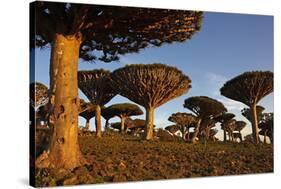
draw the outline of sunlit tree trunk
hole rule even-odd
[[[125,129],[125,119],[126,117],[122,115],[120,117],[121,121],[121,125],[120,132],[123,133],[124,133]]]
[[[146,108],[146,119],[145,134],[145,139],[148,140],[152,140],[153,138],[153,131],[154,115],[154,109],[153,107],[150,107]]]
[[[250,107],[251,113],[251,118],[252,130],[254,142],[257,144],[260,142],[258,130],[257,112],[256,111],[256,104],[254,104]]]
[[[199,119],[194,129],[193,137],[191,138],[191,142],[194,143],[198,142],[196,140],[196,139],[199,132],[199,130],[201,123],[201,119]]]
[[[89,130],[90,126],[90,120],[88,119],[86,119],[85,130]]]
[[[81,41],[81,37],[77,35],[73,36],[64,36],[60,34],[56,34],[54,37],[54,41],[52,45],[50,68],[50,87],[51,91],[50,98],[50,111],[49,124],[53,131],[51,142],[48,150],[41,154],[36,161],[37,167],[48,167],[72,169],[80,165],[85,162],[81,153],[78,142],[78,109],[80,101],[79,102],[78,93],[77,74],[79,51]]]
[[[102,137],[101,128],[101,109],[100,105],[96,105],[95,112],[95,121],[96,131],[96,135],[99,139],[100,138]]]

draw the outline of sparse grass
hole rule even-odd
[[[89,164],[78,168],[70,172],[65,170],[38,169],[36,172],[36,186],[63,185],[69,185],[78,184],[135,181],[169,179],[210,176],[217,176],[243,174],[264,173],[273,172],[273,150],[272,145],[262,145],[256,146],[252,144],[238,144],[218,142],[203,144],[191,144],[180,141],[143,141],[136,137],[128,135],[120,135],[119,133],[111,132],[104,135],[100,140],[94,136],[81,136],[79,139],[82,152],[89,162]]]

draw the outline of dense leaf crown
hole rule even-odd
[[[30,102],[33,108],[38,108],[47,104],[49,99],[48,88],[48,87],[43,84],[39,82],[34,82],[32,83],[31,83],[29,87],[30,87]]]
[[[115,6],[93,5],[70,3],[46,2],[37,1],[33,4],[35,12],[35,25],[30,27],[35,29],[35,37],[31,36],[31,44],[41,47],[53,42],[54,34],[61,34],[65,36],[76,36],[81,38],[80,57],[87,61],[93,61],[98,59],[102,61],[107,62],[118,60],[120,55],[133,52],[137,52],[141,49],[150,46],[160,46],[165,43],[171,43],[175,41],[182,42],[190,39],[196,32],[200,30],[202,21],[203,13],[198,11],[172,10],[168,9],[140,8],[120,6]]]
[[[234,100],[241,102],[249,106],[256,104],[264,97],[272,92],[273,92],[273,73],[270,71],[254,71],[252,72],[246,72],[226,82],[220,90],[220,91],[222,95]]]
[[[162,64],[132,64],[116,70],[112,73],[112,87],[121,95],[131,100],[136,103],[141,105],[145,107],[158,107],[170,100],[180,96],[186,93],[191,87],[191,81],[188,76],[184,75],[181,71],[174,67],[169,66]]]
[[[193,112],[199,117],[205,119],[212,119],[226,112],[227,110],[222,103],[214,99],[210,98],[206,96],[194,96],[196,97],[191,97],[185,100],[183,106]]]
[[[112,88],[111,89],[110,80],[110,72],[106,70],[100,69],[99,70],[81,71],[78,72],[78,84],[79,88],[87,97],[94,105],[103,105],[110,101],[116,94]]]
[[[121,103],[117,104],[114,104],[106,108],[106,111],[111,112],[113,113],[111,114],[114,114],[118,116],[124,115],[125,116],[142,115],[143,113],[143,112],[136,104],[126,103]]]

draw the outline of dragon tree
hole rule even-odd
[[[30,84],[30,103],[34,110],[38,109],[38,108],[47,104],[49,99],[48,92],[48,87],[43,84],[39,82],[35,82]]]
[[[85,119],[86,119],[85,127],[84,128],[85,130],[89,130],[90,126],[90,119],[92,119],[95,115],[95,111],[96,107],[91,103],[89,102],[84,105],[85,106],[86,106],[85,110],[80,113],[79,115]]]
[[[122,68],[115,70],[112,74],[112,85],[116,90],[121,95],[142,106],[146,109],[146,118],[145,139],[149,140],[153,139],[153,134],[154,112],[156,108],[171,100],[184,94],[188,92],[191,87],[191,81],[188,76],[184,75],[181,71],[174,67],[169,66],[162,64],[138,64],[134,65],[128,65]]]
[[[120,131],[123,133],[125,129],[125,119],[131,116],[143,115],[143,111],[137,105],[129,103],[121,103],[119,104],[115,104],[108,107],[107,106],[107,111],[112,112],[116,115],[121,119],[121,127]]]
[[[266,137],[269,137],[271,144],[273,144],[273,113],[264,113],[259,124],[259,128],[261,129],[259,133],[259,134],[264,136],[264,143],[266,143]]]
[[[222,95],[229,98],[243,103],[248,106],[249,106],[251,114],[251,119],[253,138],[255,143],[257,144],[260,142],[258,130],[257,109],[256,107],[260,100],[264,97],[273,92],[273,73],[270,71],[254,71],[252,72],[246,72],[226,82],[220,90]]]
[[[209,120],[219,116],[226,112],[227,111],[223,104],[220,102],[214,99],[204,96],[194,96],[196,97],[191,97],[185,100],[183,106],[191,111],[197,116],[198,120],[194,130],[194,133],[192,137],[191,142],[194,143],[196,142],[196,139],[200,130],[200,127],[206,127],[205,123]]]
[[[224,135],[224,142],[226,142],[226,132],[225,127],[229,121],[235,117],[235,115],[231,113],[225,113],[215,118],[216,120],[217,121],[221,123],[221,127],[223,131]]]
[[[94,106],[95,104],[95,115],[96,135],[97,137],[101,137],[101,107],[110,101],[116,94],[112,88],[111,89],[110,81],[111,83],[110,76],[110,72],[102,69],[98,70],[84,71],[79,71],[78,74],[78,84],[79,88],[87,97]]]
[[[101,114],[102,116],[105,120],[105,127],[104,125],[105,130],[108,128],[109,124],[109,120],[114,117],[118,115],[115,115],[115,112],[114,112],[110,110],[106,107],[105,107],[103,108],[102,109]]]
[[[179,126],[182,133],[182,137],[184,141],[185,139],[186,127],[188,130],[189,125],[191,125],[195,123],[196,121],[196,117],[193,115],[189,113],[184,113],[178,112],[173,114],[167,119],[170,121],[176,123],[177,126]],[[188,132],[189,134],[189,129]]]
[[[234,131],[239,133],[233,133],[234,138],[236,139],[237,137],[241,140],[239,141],[242,142],[242,135],[241,131],[246,127],[246,122],[242,121],[237,121],[236,120],[235,125]]]
[[[263,110],[264,112],[265,108],[259,105],[256,106],[257,124],[258,123],[261,121],[263,114]],[[251,122],[252,119],[251,112],[250,108],[244,108],[241,110],[241,114],[247,119]]]
[[[55,127],[51,143],[45,154],[36,161],[37,167],[51,167],[72,169],[84,163],[85,162],[80,150],[78,143],[78,109],[79,105],[77,76],[78,62],[79,58],[86,61],[96,61],[109,62],[118,60],[120,55],[137,52],[141,49],[154,46],[158,47],[164,44],[175,42],[183,42],[189,40],[201,27],[203,13],[199,11],[167,10],[163,9],[143,8],[137,8],[117,6],[89,5],[83,4],[36,1],[30,4],[30,44],[30,48],[49,46],[51,50],[50,65],[50,123]]]

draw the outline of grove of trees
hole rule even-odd
[[[50,143],[42,154],[36,160],[36,167],[41,168],[58,168],[71,169],[88,163],[81,153],[78,138],[78,115],[86,119],[85,130],[90,130],[90,119],[95,118],[95,134],[97,138],[102,138],[102,116],[105,120],[105,133],[109,127],[120,130],[121,134],[131,133],[150,141],[156,139],[156,127],[154,117],[155,111],[166,103],[188,93],[191,88],[191,78],[176,67],[160,63],[144,64],[131,64],[111,71],[102,69],[86,70],[78,70],[78,59],[90,62],[101,61],[107,63],[119,60],[120,55],[139,52],[142,48],[157,47],[175,42],[184,42],[189,40],[200,30],[203,16],[202,11],[190,11],[144,8],[137,8],[95,5],[87,5],[71,3],[37,2],[32,5],[37,19],[34,24],[35,34],[31,39],[32,48],[49,46],[51,50],[50,61],[50,79],[49,88],[43,84],[38,82],[30,84],[30,96],[31,126],[36,127],[33,121],[33,115],[46,124],[52,132]],[[164,119],[174,123],[161,132],[172,132],[180,130],[184,141],[192,143],[196,143],[202,139],[206,142],[215,140],[215,135],[219,132],[215,128],[219,122],[224,134],[224,140],[234,142],[238,137],[242,143],[242,130],[247,127],[247,123],[241,120],[234,119],[235,115],[227,110],[224,104],[218,100],[207,96],[192,96],[186,98],[183,103],[186,112],[176,112]],[[261,141],[259,135],[263,135],[265,143],[267,136],[273,144],[273,112],[264,113],[265,109],[258,104],[264,97],[273,92],[273,73],[269,71],[253,71],[243,73],[228,81],[221,87],[220,91],[222,96],[244,103],[247,107],[241,110],[241,114],[251,123],[253,142],[257,144]],[[123,102],[107,105],[117,95],[123,96],[134,103]],[[79,99],[78,88],[88,98],[89,102]],[[132,119],[131,116],[140,116],[144,113],[139,106],[145,108],[145,119]],[[110,124],[109,120],[115,117],[120,117],[120,122]],[[189,128],[194,128],[192,133]]]

